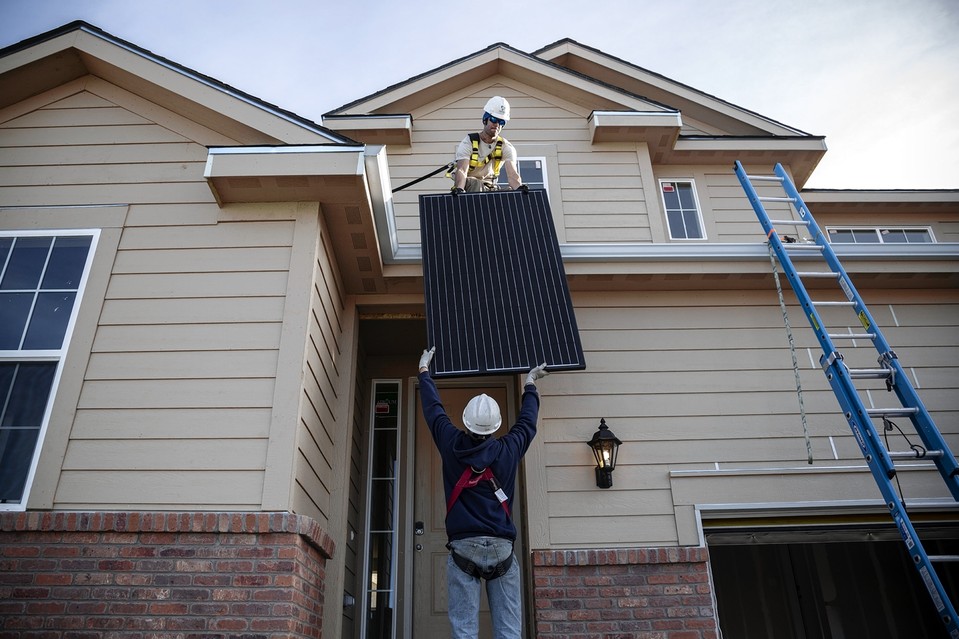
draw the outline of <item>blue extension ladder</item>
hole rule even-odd
[[[901,366],[895,353],[889,345],[788,175],[780,164],[775,165],[774,175],[747,175],[741,163],[736,161],[734,170],[757,216],[822,348],[820,363],[909,553],[951,638],[959,639],[959,618],[934,568],[934,562],[956,560],[952,556],[931,557],[926,553],[906,511],[905,505],[893,486],[892,479],[897,475],[892,458],[931,458],[955,500],[959,502],[959,465]],[[873,423],[873,419],[885,420],[891,417],[909,417],[927,451],[887,452]],[[847,367],[833,341],[844,340],[871,340],[878,353],[878,368],[856,369]],[[890,408],[866,408],[853,382],[857,379],[884,379],[887,391],[895,391],[901,406]],[[863,333],[830,333],[818,310],[828,306],[844,306],[852,309],[863,328]],[[847,301],[812,301],[802,279],[825,278],[836,280]],[[798,214],[798,219],[770,220],[762,202],[789,203]],[[829,270],[798,272],[791,260],[793,256],[821,256]],[[813,242],[784,242],[776,230],[776,225],[805,228]],[[754,181],[783,187],[784,196],[761,197],[753,185]]]

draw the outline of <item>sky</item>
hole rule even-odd
[[[515,0],[490,4],[373,0],[0,0],[0,49],[75,20],[84,20],[124,40],[318,123],[324,113],[499,42],[529,53],[566,37],[802,131],[824,136],[829,149],[805,188],[892,189],[959,189],[959,1],[955,0],[658,0]]]

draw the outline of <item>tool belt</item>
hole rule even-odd
[[[450,544],[446,545],[450,551],[452,559],[459,569],[475,578],[482,579],[489,581],[500,577],[508,572],[513,562],[514,556],[512,552],[506,559],[485,571],[481,570],[474,562],[459,555],[453,550]]]

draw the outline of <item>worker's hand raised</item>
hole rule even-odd
[[[530,370],[529,374],[528,374],[526,379],[525,384],[535,384],[536,380],[544,377],[549,374],[546,370],[546,364],[545,362],[540,365]]]
[[[420,358],[419,363],[419,369],[428,368],[431,361],[434,355],[435,351],[435,346],[427,350],[424,350]]]

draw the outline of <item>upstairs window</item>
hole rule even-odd
[[[673,240],[698,240],[705,239],[704,228],[693,181],[659,180],[660,188],[669,231],[669,237]]]
[[[935,243],[931,228],[897,228],[875,227],[861,227],[859,228],[827,228],[828,238],[831,243],[854,244],[881,243]]]
[[[531,189],[548,189],[548,184],[546,172],[546,165],[544,157],[531,157],[527,158],[517,158],[517,167],[523,182]],[[509,188],[509,184],[505,167],[501,169],[497,184],[502,187]]]
[[[91,260],[96,234],[88,231],[52,234],[18,233],[0,233],[0,510],[22,509],[34,474],[52,400]]]

